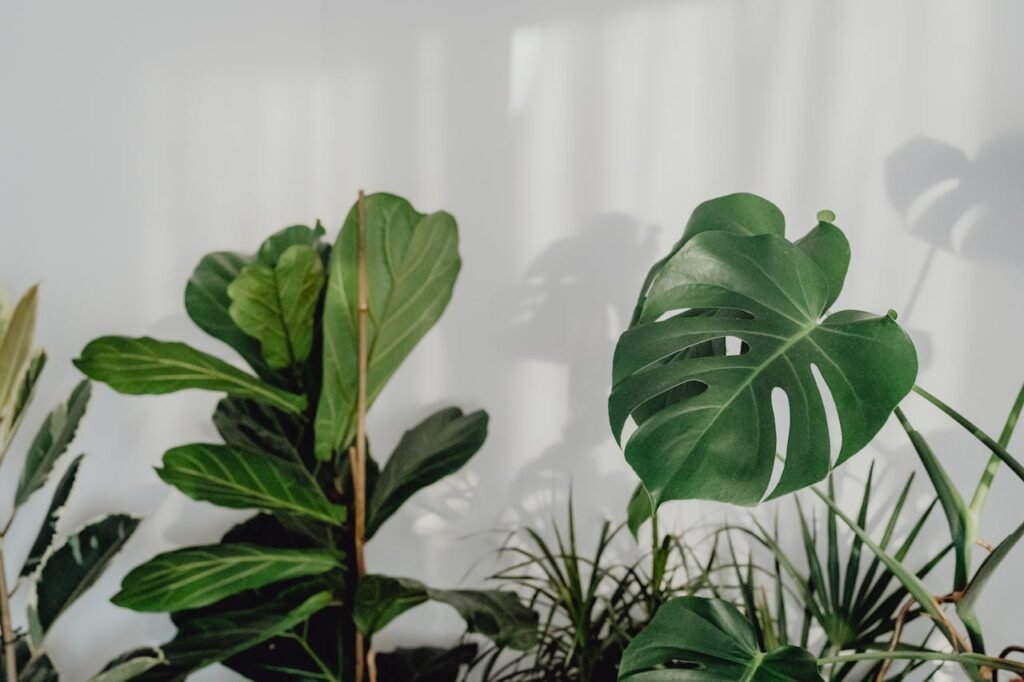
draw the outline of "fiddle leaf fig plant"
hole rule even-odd
[[[67,463],[66,456],[88,404],[92,387],[84,380],[75,387],[66,401],[49,412],[29,445],[15,491],[12,512],[0,530],[0,633],[3,645],[0,654],[6,682],[58,679],[58,671],[46,651],[46,636],[58,619],[98,579],[135,530],[139,520],[124,514],[113,514],[97,520],[65,536],[58,528],[85,455],[79,455]],[[34,394],[47,358],[45,352],[34,346],[38,291],[34,286],[25,293],[13,309],[0,311],[0,457],[5,457]],[[61,473],[47,510],[13,586],[8,581],[7,546],[4,540],[24,505],[57,473]],[[15,628],[10,597],[24,582],[30,591],[26,629]],[[139,672],[161,663],[161,658],[139,653],[118,662]],[[102,682],[128,679],[111,668],[91,679]]]
[[[614,434],[621,440],[628,419],[633,416],[637,427],[625,442],[625,455],[651,496],[653,511],[666,500],[700,498],[750,506],[823,480],[830,470],[830,437],[824,401],[814,373],[817,369],[831,394],[842,427],[837,466],[867,445],[914,383],[918,366],[913,344],[891,314],[879,316],[857,311],[827,312],[841,291],[850,253],[846,239],[824,211],[810,235],[795,244],[784,238],[777,208],[750,195],[730,195],[699,208],[673,254],[656,269],[642,293],[634,325],[621,336],[615,351],[609,413]],[[778,387],[787,394],[790,422],[781,477],[773,489],[768,490],[776,460],[777,439],[771,392]],[[728,338],[739,339],[739,353],[720,352]],[[718,342],[718,352],[686,353],[690,350]],[[730,220],[723,220],[733,205],[738,209]]]
[[[195,500],[258,513],[216,543],[166,552],[130,572],[114,602],[137,611],[169,611],[179,629],[176,638],[161,648],[169,663],[143,672],[140,680],[181,680],[197,669],[220,661],[254,680],[313,679],[354,682],[376,679],[376,663],[386,670],[415,670],[426,650],[414,648],[376,654],[371,647],[374,633],[407,610],[430,599],[451,605],[467,622],[467,629],[510,647],[529,648],[536,640],[537,616],[510,592],[436,588],[408,578],[368,573],[363,546],[418,491],[459,470],[482,447],[487,435],[487,414],[446,407],[407,431],[381,469],[368,451],[366,412],[404,359],[441,316],[451,297],[460,265],[456,222],[448,213],[419,214],[408,201],[390,194],[359,195],[333,247],[322,242],[323,227],[291,226],[266,239],[254,255],[220,252],[202,258],[185,291],[186,311],[199,327],[230,346],[247,362],[253,373],[181,343],[144,338],[104,337],[87,344],[76,364],[84,373],[126,394],[159,394],[190,388],[225,393],[212,418],[224,443],[192,443],[169,449],[157,473],[163,480]],[[448,655],[431,650],[430,658],[456,673],[475,649],[467,642]]]

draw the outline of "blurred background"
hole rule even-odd
[[[211,352],[229,352],[189,323],[181,301],[185,283],[202,254],[216,250],[254,250],[264,236],[286,225],[322,219],[332,238],[359,188],[400,193],[425,212],[445,208],[459,219],[464,265],[451,307],[378,400],[369,423],[376,451],[389,452],[405,428],[444,403],[491,412],[490,442],[460,475],[417,496],[370,544],[369,566],[447,587],[481,582],[507,529],[563,516],[571,484],[581,524],[592,529],[605,517],[621,519],[635,480],[610,436],[605,413],[611,354],[649,264],[672,245],[696,203],[734,190],[760,193],[783,208],[792,237],[811,227],[818,209],[833,209],[852,242],[854,259],[840,307],[898,311],[923,355],[920,383],[996,433],[1024,376],[1019,344],[1024,328],[1024,238],[1019,227],[1024,207],[1023,3],[1013,1],[597,0],[482,2],[466,0],[349,3],[307,0],[113,0],[73,1],[1,0],[0,17],[0,286],[13,296],[41,281],[40,338],[51,360],[28,423],[65,396],[79,377],[69,361],[94,336],[115,333],[182,339]],[[112,569],[52,633],[52,655],[73,681],[83,679],[118,651],[167,639],[174,630],[165,616],[134,614],[107,603],[128,568],[166,548],[214,540],[240,516],[189,500],[159,481],[151,468],[171,445],[216,437],[209,419],[217,396],[194,392],[158,398],[128,398],[99,385],[75,447],[90,454],[62,527],[69,530],[103,511],[127,510],[146,519]],[[972,483],[987,455],[919,399],[909,398],[905,408],[921,429],[936,436],[950,472]],[[980,606],[995,650],[1019,637],[1024,590],[1012,570],[1004,570]],[[443,609],[425,606],[386,630],[378,644],[452,642],[460,621]],[[917,461],[893,425],[836,479],[859,482],[873,457],[894,486]],[[1006,475],[997,479],[982,537],[999,540],[1024,518],[1019,486]],[[679,502],[666,510],[679,529],[745,511]],[[30,522],[8,541],[18,557],[36,529]],[[0,473],[0,493],[14,486],[16,465]],[[220,667],[195,679],[237,680]],[[945,533],[936,516],[935,543]]]

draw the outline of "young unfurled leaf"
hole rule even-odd
[[[342,524],[346,515],[346,508],[329,502],[312,476],[300,467],[262,453],[241,450],[227,445],[203,444],[191,444],[171,449],[163,457],[163,468],[157,470],[161,478],[194,499],[211,502],[224,507],[257,509],[292,513],[332,524]]]
[[[140,520],[121,514],[114,514],[86,527],[69,538],[64,545],[45,558],[36,587],[36,605],[39,624],[44,634],[64,610],[83,593],[96,582],[109,562],[131,536]]]
[[[649,626],[633,639],[624,652],[619,671],[620,682],[651,682],[741,680],[748,682],[822,682],[816,660],[807,650],[792,646],[785,646],[767,652],[760,649],[753,627],[732,604],[721,600],[688,596],[672,599],[659,608]]]
[[[75,388],[66,402],[53,410],[46,418],[30,447],[20,476],[15,494],[15,506],[19,506],[26,502],[32,494],[44,485],[58,459],[65,453],[77,430],[80,421],[85,412],[90,396],[90,382],[82,381]]]
[[[197,350],[183,343],[162,341],[147,337],[133,338],[117,336],[106,336],[90,342],[74,362],[79,369],[92,378],[106,383],[119,392],[130,394],[164,394],[187,389],[201,389],[222,392],[267,403],[289,412],[299,413],[306,407],[306,398],[269,385],[213,356]]]
[[[367,336],[369,347],[368,401],[371,405],[390,377],[419,341],[439,318],[450,300],[461,263],[458,251],[458,236],[455,220],[448,213],[420,214],[405,200],[389,194],[373,194],[365,198],[367,272],[369,299],[369,322]],[[358,372],[358,208],[356,204],[349,213],[331,254],[323,317],[323,382],[316,420],[316,456],[322,461],[348,445],[355,433]]]
[[[250,544],[216,544],[173,551],[162,554],[134,569],[124,578],[121,591],[111,599],[115,604],[138,611],[176,611],[201,607],[237,593],[287,579],[324,573],[342,567],[340,552],[314,549],[302,550],[279,549]]]
[[[71,463],[63,474],[56,487],[48,510],[36,538],[20,573],[21,577],[29,575],[35,571],[41,563],[55,536],[57,524],[62,514],[75,481],[83,456],[79,455]]]
[[[366,538],[372,537],[383,523],[416,492],[459,470],[482,447],[487,435],[488,416],[483,410],[465,416],[459,408],[451,407],[439,411],[405,433],[377,479],[367,513]]]
[[[313,343],[314,313],[324,281],[323,265],[319,254],[312,246],[297,244],[286,249],[273,267],[261,262],[246,265],[227,289],[231,302],[229,314],[238,327],[260,342],[264,361],[274,370],[301,364],[309,356]]]
[[[454,608],[465,621],[468,631],[484,635],[500,646],[525,650],[536,644],[537,636],[538,614],[522,605],[515,593],[493,590],[442,590],[431,588],[415,580],[377,575],[366,575],[358,583],[353,616],[357,626],[363,634],[372,635],[402,613],[429,600],[445,603]]]
[[[291,604],[284,600],[275,600],[256,607],[208,614],[183,623],[174,639],[160,647],[169,664],[155,667],[133,679],[137,682],[182,682],[192,673],[202,668],[222,661],[290,631],[326,607],[332,598],[329,592],[318,592],[297,605]]]
[[[840,312],[821,319],[834,295],[844,255],[835,251],[846,241],[834,225],[824,223],[808,251],[776,235],[743,236],[709,229],[694,236],[660,268],[643,301],[637,324],[621,336],[616,350],[609,412],[614,434],[621,439],[628,418],[637,418],[637,428],[625,444],[626,458],[643,481],[656,506],[667,500],[697,498],[752,505],[764,498],[772,474],[777,448],[771,393],[779,386],[789,397],[790,422],[785,465],[772,497],[796,490],[823,479],[830,469],[830,440],[825,408],[812,369],[817,367],[831,392],[843,433],[837,465],[854,455],[874,436],[915,381],[917,364],[913,343],[891,316],[878,317],[855,311]],[[729,337],[742,341],[739,355],[709,355],[666,362],[688,348]],[[687,385],[696,390],[675,397],[650,414],[643,406]],[[701,310],[733,311],[732,315],[693,315]],[[831,244],[827,262],[817,246]]]

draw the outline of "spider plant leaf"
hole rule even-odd
[[[828,584],[830,602],[839,617],[843,616],[840,601],[840,588],[839,547],[836,515],[830,508],[827,518],[827,550]],[[830,475],[827,484],[828,495],[835,501],[834,480]]]
[[[454,608],[466,623],[468,631],[482,634],[500,646],[523,650],[531,648],[537,641],[538,614],[522,605],[515,593],[495,590],[442,590],[429,587],[415,580],[377,575],[366,575],[359,580],[355,599],[353,618],[360,631],[369,636],[406,611],[429,600],[446,604]]]
[[[626,648],[620,665],[619,680],[623,682],[708,682],[724,680],[741,680],[745,682],[818,682],[822,680],[815,658],[806,650],[790,646],[764,651],[758,645],[753,628],[734,606],[722,600],[688,596],[672,599],[661,607],[650,624]]]
[[[447,213],[420,214],[405,200],[390,194],[375,194],[365,197],[365,246],[369,304],[367,400],[370,406],[398,367],[441,315],[449,302],[461,264],[455,219]],[[316,417],[316,457],[323,461],[347,446],[355,434],[358,372],[358,254],[359,204],[350,210],[331,254],[323,317],[323,376],[321,396]]]
[[[31,444],[15,492],[15,506],[20,506],[26,502],[30,496],[44,485],[58,460],[66,451],[74,437],[81,419],[85,412],[91,393],[90,383],[86,380],[79,383],[66,401],[49,413]]]
[[[965,624],[969,622],[978,632],[976,608],[977,602],[988,581],[1024,535],[1024,524],[1021,524],[1009,535],[1001,541],[982,563],[964,590],[961,597],[956,603],[956,611]]]
[[[111,599],[117,605],[144,612],[177,611],[202,607],[243,591],[294,578],[321,574],[342,568],[342,555],[336,551],[316,549],[283,549],[243,543],[200,546],[166,552],[135,568],[124,578],[121,591]]]
[[[683,396],[651,415],[643,415],[625,444],[625,456],[651,494],[655,507],[667,500],[700,498],[750,505],[808,486],[825,478],[830,468],[828,425],[824,405],[812,368],[817,366],[837,408],[843,439],[836,464],[841,464],[867,444],[913,385],[918,365],[913,344],[891,315],[879,316],[849,310],[822,317],[833,294],[828,276],[809,253],[778,235],[740,236],[722,231],[704,231],[692,238],[664,264],[648,290],[637,325],[622,334],[615,352],[609,414],[613,432],[621,443],[626,422],[645,404],[684,385],[704,387],[699,393]],[[776,457],[776,438],[770,392],[777,387],[786,392],[790,403],[790,429],[784,469],[773,491],[767,491]],[[687,348],[728,336],[740,339],[744,351],[740,355],[703,357],[663,362]],[[689,310],[739,310],[734,316],[694,316]]]
[[[367,511],[366,537],[371,538],[386,520],[390,517],[416,492],[458,471],[482,446],[487,436],[488,414],[480,410],[465,416],[460,408],[450,407],[438,411],[405,433],[378,477]]]
[[[246,265],[227,289],[232,302],[228,310],[231,318],[240,329],[259,341],[263,359],[269,367],[277,370],[301,365],[308,357],[313,347],[315,310],[325,278],[320,254],[310,245],[295,244],[283,252],[274,266],[259,262]]]
[[[55,537],[57,525],[66,505],[84,455],[79,455],[70,464],[58,482],[42,525],[39,530],[19,575],[23,577],[30,575],[40,566]]]
[[[852,543],[845,570],[845,580],[841,608],[844,614],[850,614],[858,579],[860,575],[861,557],[863,543],[859,537],[855,535]],[[870,502],[872,491],[873,476],[875,463],[871,462],[857,518],[857,523],[862,529],[867,527]]]
[[[186,389],[200,389],[224,392],[234,396],[260,401],[289,412],[300,413],[306,408],[306,396],[294,394],[259,380],[216,357],[195,349],[183,343],[162,341],[148,337],[133,338],[120,336],[107,336],[94,340],[87,345],[74,363],[87,376],[106,383],[119,392],[129,394],[164,394]]]
[[[951,540],[955,549],[956,558],[953,591],[961,591],[966,587],[968,580],[973,539],[970,535],[970,515],[966,504],[949,475],[922,435],[914,429],[901,410],[897,409],[896,413],[932,483],[946,518]]]
[[[111,560],[132,535],[139,523],[138,519],[122,514],[113,514],[87,526],[67,539],[64,545],[44,558],[38,580],[35,584],[35,608],[41,630],[45,634],[63,611],[96,582]]]
[[[173,448],[165,453],[162,468],[156,468],[160,478],[192,498],[229,508],[254,509],[295,514],[333,525],[340,525],[346,518],[346,508],[329,501],[314,478],[301,466],[255,452],[245,451],[226,445],[196,443]]]

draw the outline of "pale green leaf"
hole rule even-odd
[[[138,611],[177,611],[205,606],[242,591],[297,577],[316,575],[340,568],[342,556],[339,552],[313,549],[281,549],[250,544],[216,544],[173,551],[162,554],[134,569],[124,578],[121,591],[111,599],[115,604]]]
[[[79,383],[72,392],[67,401],[56,408],[47,416],[29,449],[15,493],[15,507],[24,504],[30,496],[44,485],[58,459],[65,453],[77,430],[80,421],[85,412],[91,393],[90,383],[86,380]]]
[[[150,648],[142,648],[127,653],[110,662],[101,672],[89,678],[88,682],[128,682],[135,679],[143,673],[157,666],[167,665],[167,660],[162,650]]]
[[[275,406],[286,411],[299,413],[306,408],[306,398],[269,385],[215,357],[197,350],[183,343],[162,341],[147,337],[134,338],[108,335],[90,342],[74,362],[81,371],[92,378],[106,383],[119,392],[130,394],[163,394],[186,389],[200,389],[225,392],[236,396],[249,398]]]
[[[448,213],[420,214],[405,200],[385,193],[366,196],[366,253],[369,301],[367,398],[370,405],[408,354],[440,317],[449,302],[461,263],[458,251],[458,235],[455,221]],[[331,254],[323,317],[323,379],[315,426],[317,458],[324,460],[348,446],[355,433],[358,372],[358,204],[350,211]]]
[[[11,403],[16,399],[16,390],[23,377],[32,353],[32,345],[36,322],[38,287],[33,285],[19,301],[10,317],[6,330],[0,342],[0,418],[7,420],[11,419],[9,412]]]
[[[301,364],[308,358],[313,342],[314,314],[324,279],[323,264],[317,251],[311,246],[298,244],[287,248],[273,267],[260,262],[245,266],[228,288],[228,294],[231,299],[229,314],[238,327],[260,342],[264,361],[274,370]]]
[[[227,445],[201,444],[190,444],[171,449],[163,457],[163,468],[157,470],[161,478],[194,499],[232,508],[255,509],[295,514],[332,524],[342,524],[346,515],[346,508],[329,502],[311,475],[299,466],[262,453],[241,450]]]

